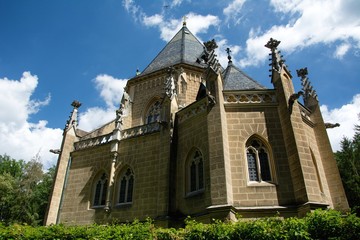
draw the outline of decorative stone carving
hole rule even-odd
[[[297,101],[300,97],[301,95],[302,97],[303,93],[302,91],[297,92],[299,93],[295,93],[290,96],[288,100],[289,109],[289,113],[292,114],[293,105],[295,101]]]
[[[207,111],[209,102],[204,100],[205,101],[200,101],[196,103],[198,104],[193,104],[192,106],[187,108],[178,113],[178,122],[181,123],[191,118]]]
[[[262,93],[256,92],[251,93],[237,92],[224,92],[224,102],[226,105],[243,104],[272,104],[276,103],[276,98],[275,93],[271,92]]]
[[[328,128],[333,128],[341,126],[340,125],[339,123],[334,123],[336,124],[330,123],[325,123],[325,127]]]
[[[167,96],[171,99],[175,96],[176,96],[176,89],[174,77],[175,70],[172,66],[168,68],[167,73],[168,71],[168,76],[166,78],[164,85],[165,92]]]
[[[297,74],[301,79],[302,89],[304,93],[303,95],[304,103],[305,106],[310,109],[313,110],[314,106],[318,104],[318,99],[316,91],[313,88],[307,76],[308,75],[308,71],[306,67],[298,70],[296,70]]]
[[[126,139],[128,138],[135,137],[160,131],[160,123],[156,122],[155,122],[148,124],[132,128],[123,130],[122,133],[122,139]]]
[[[81,103],[79,101],[75,100],[71,103],[71,106],[73,106],[73,110],[70,115],[69,118],[66,123],[64,130],[65,131],[71,128],[72,126],[77,127],[78,123],[77,118],[77,110],[81,105]]]
[[[74,144],[75,150],[79,150],[87,148],[105,144],[111,142],[112,140],[113,133],[109,133],[109,134],[104,135],[88,139],[77,142]]]
[[[280,55],[281,52],[277,50],[277,48],[281,41],[275,40],[277,39],[270,38],[270,39],[265,46],[271,50],[271,53],[269,54],[271,57],[271,59],[268,59],[272,62],[269,65],[271,66],[271,70],[269,71],[273,71],[274,70],[280,73],[281,68],[285,62],[286,61],[281,58],[284,57]],[[271,74],[270,76],[272,76]]]

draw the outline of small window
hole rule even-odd
[[[188,190],[187,189],[188,194],[195,193],[203,190],[204,188],[204,167],[203,158],[201,153],[199,150],[195,150],[190,156],[188,160],[187,168]]]
[[[123,173],[125,174],[120,175],[119,182],[119,186],[118,199],[117,203],[120,204],[125,204],[132,203],[133,196],[134,180],[134,175],[131,169],[130,168],[126,168],[128,169]]]
[[[151,105],[147,112],[146,117],[146,124],[150,124],[151,123],[160,121],[160,118],[161,104],[159,100],[157,100]]]
[[[247,165],[248,169],[248,173],[249,181],[253,181],[262,182],[260,181],[271,182],[272,180],[272,176],[270,164],[270,160],[269,153],[267,148],[262,142],[262,141],[256,138],[253,138],[248,141],[246,147]]]
[[[100,178],[96,181],[95,185],[93,203],[93,207],[101,207],[105,206],[106,202],[106,198],[108,183],[108,179],[105,173],[103,173]]]

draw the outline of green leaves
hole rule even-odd
[[[42,223],[44,218],[48,200],[52,185],[54,172],[54,168],[49,169],[45,174],[42,169],[42,165],[37,157],[26,163],[22,160],[16,160],[6,155],[2,156],[0,154],[0,222],[5,224],[18,223],[25,223],[31,225],[37,225]]]
[[[359,211],[358,214],[360,214],[360,160],[360,125],[356,125],[354,137],[351,139],[344,137],[341,142],[341,150],[335,153],[335,157],[339,170],[348,202],[351,208]]]
[[[132,223],[123,224],[103,225],[72,226],[56,225],[35,227],[15,224],[7,227],[0,224],[0,239],[95,239],[132,239],[140,240],[144,239],[165,240],[195,240],[206,239],[229,240],[263,240],[283,240],[337,239],[357,239],[360,234],[360,219],[353,214],[349,214],[344,216],[339,212],[332,210],[316,210],[310,213],[304,218],[287,218],[283,219],[279,217],[263,218],[255,220],[245,219],[241,219],[237,222],[224,222],[217,220],[210,224],[200,223],[188,218],[185,222],[185,228],[173,229],[175,228],[161,228],[155,227],[154,223],[150,220],[144,222],[140,222],[136,220]]]

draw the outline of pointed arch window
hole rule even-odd
[[[261,181],[269,182],[273,181],[273,176],[271,166],[270,156],[269,151],[267,147],[260,139],[256,138],[251,138],[246,145],[246,151],[247,161],[248,173],[249,181],[263,182]]]
[[[133,197],[134,180],[134,176],[133,171],[129,168],[127,168],[127,169],[124,173],[120,175],[119,182],[118,200],[117,201],[118,204],[127,204],[132,203]]]
[[[108,184],[108,179],[106,174],[104,172],[99,179],[95,182],[94,193],[93,203],[93,207],[101,207],[105,206],[106,201],[106,197]]]
[[[187,186],[187,190],[188,194],[200,192],[204,190],[204,166],[203,157],[201,153],[197,148],[195,151],[193,151],[188,160],[187,169],[187,182],[188,182]]]
[[[160,100],[156,100],[149,108],[146,115],[146,124],[150,124],[151,123],[160,121],[160,117],[161,105]]]

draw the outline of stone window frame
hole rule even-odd
[[[106,204],[106,199],[108,188],[108,183],[109,179],[107,174],[103,171],[102,173],[97,175],[96,179],[93,184],[93,191],[91,205],[92,208],[104,208]]]
[[[126,166],[122,168],[122,169],[119,173],[116,179],[117,179],[116,183],[115,200],[115,205],[116,207],[127,206],[132,205],[134,197],[135,176],[133,169],[129,166]],[[124,201],[120,201],[120,195],[123,187],[124,189]],[[130,200],[129,197],[129,193],[130,195]],[[122,184],[125,183],[125,185]],[[132,178],[132,183],[131,181]]]
[[[204,156],[201,151],[201,150],[197,148],[193,148],[189,153],[187,157],[185,166],[186,176],[185,175],[186,181],[185,180],[186,187],[185,185],[186,193],[185,197],[190,197],[201,194],[205,191],[205,186],[204,165]],[[194,186],[194,189],[192,189],[192,186]]]
[[[275,169],[275,165],[273,156],[271,148],[268,142],[260,136],[255,134],[248,138],[248,139],[245,143],[245,155],[246,175],[248,186],[265,186],[277,184],[277,179]],[[256,180],[252,179],[249,170],[249,165],[248,152],[249,150],[253,151],[255,155],[255,159],[256,167],[255,165]],[[265,165],[260,163],[263,161],[259,155],[260,150],[267,155],[267,162],[266,160],[268,166],[263,166]],[[262,169],[267,171],[267,176],[263,177],[261,173]],[[260,143],[258,147],[253,146],[253,141],[257,141]],[[264,178],[270,178],[268,179],[262,179]]]
[[[148,124],[156,122],[159,122],[161,119],[161,98],[159,97],[154,97],[149,101],[149,105],[148,103],[145,113],[144,111],[144,124]],[[149,120],[150,115],[151,117],[152,115],[152,119]],[[153,118],[154,117],[155,115],[155,118]]]

